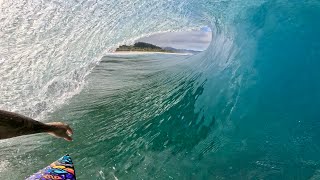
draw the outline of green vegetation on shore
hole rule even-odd
[[[166,50],[160,47],[147,43],[142,42],[138,42],[133,45],[129,46],[125,45],[123,45],[116,49],[116,52],[127,51],[135,51],[152,52],[165,52],[172,53],[175,51],[167,50]]]

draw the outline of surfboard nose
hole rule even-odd
[[[39,180],[43,179],[60,180],[76,180],[76,178],[74,166],[73,162],[69,154],[67,154],[65,155],[38,172],[27,178],[25,179],[28,180]]]

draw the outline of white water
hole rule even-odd
[[[85,77],[106,52],[120,44],[125,43],[138,37],[156,32],[177,30],[188,27],[193,27],[197,25],[190,22],[189,13],[182,12],[186,2],[179,2],[150,0],[146,1],[137,0],[133,1],[115,0],[106,2],[100,1],[25,1],[19,0],[17,1],[0,1],[0,8],[0,85],[0,109],[4,109],[19,112],[34,117],[38,117],[53,110],[82,89],[85,82]]]

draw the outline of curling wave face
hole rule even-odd
[[[84,78],[96,63],[100,60],[104,53],[114,48],[120,43],[129,42],[141,35],[161,31],[177,30],[186,27],[194,26],[188,18],[187,11],[183,16],[179,15],[183,10],[184,2],[148,1],[130,1],[115,1],[27,1],[2,1],[0,5],[1,13],[0,17],[1,21],[0,54],[1,93],[0,108],[20,112],[34,117],[52,110],[79,91],[83,85]],[[143,22],[139,21],[143,18]]]
[[[213,1],[209,0],[191,1],[120,1],[111,2],[98,1],[46,2],[2,2],[0,18],[1,35],[0,64],[1,95],[0,107],[25,113],[35,117],[53,110],[63,104],[63,108],[49,115],[70,122],[80,133],[71,147],[62,143],[50,148],[46,147],[47,139],[39,141],[38,148],[30,150],[30,142],[22,142],[25,148],[15,160],[26,164],[34,159],[25,158],[22,154],[27,152],[34,158],[38,154],[46,155],[50,159],[55,159],[55,153],[74,152],[73,157],[79,161],[79,177],[85,179],[124,178],[195,179],[237,179],[241,176],[245,179],[296,179],[319,178],[319,124],[320,82],[319,61],[320,3],[315,1],[301,2],[289,2],[284,0],[262,1]],[[130,42],[140,36],[157,32],[192,28],[210,24],[213,34],[213,41],[206,51],[191,57],[169,55],[122,57],[105,57],[86,79],[87,75],[101,58],[105,52],[122,43]],[[17,146],[11,143],[1,145],[5,152],[0,161],[8,167],[3,174],[10,174],[10,168],[21,169],[7,160]],[[82,89],[81,93],[71,99],[69,104],[62,103]],[[37,170],[30,167],[20,172],[30,173]]]

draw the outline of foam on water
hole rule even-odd
[[[0,91],[1,93],[0,108],[23,113],[35,117],[42,113],[47,113],[81,90],[84,82],[84,78],[102,57],[104,53],[122,43],[129,42],[143,34],[148,34],[155,32],[174,30],[195,26],[188,18],[187,12],[182,16],[180,15],[186,2],[159,1],[132,1],[115,1],[17,1],[2,1],[0,8],[1,12],[0,17],[1,30],[0,39],[0,59],[1,67],[0,71],[1,77]],[[141,17],[145,20],[140,22]]]
[[[123,0],[99,1],[0,1],[0,108],[20,112],[37,118],[64,105],[50,116],[72,124],[80,132],[73,145],[55,142],[55,147],[48,147],[52,140],[46,137],[35,142],[22,139],[19,157],[12,155],[11,151],[17,148],[15,144],[0,143],[3,150],[0,161],[12,160],[3,174],[16,178],[11,169],[19,169],[19,177],[37,170],[33,167],[18,168],[20,163],[25,164],[39,160],[39,153],[45,157],[47,162],[37,161],[39,167],[44,166],[58,155],[73,152],[80,165],[79,177],[84,178],[164,178],[187,179],[191,177],[198,179],[236,179],[240,177],[244,179],[316,179],[319,175],[320,125],[319,121],[320,93],[319,69],[320,45],[320,3],[316,1],[298,1],[276,0],[266,1],[248,0],[244,1],[206,0],[144,0],[127,1]],[[118,45],[133,42],[136,38],[158,32],[188,29],[206,25],[211,26],[213,41],[206,51],[191,57],[158,55],[121,57],[108,57],[96,66],[104,54]],[[85,86],[88,73],[90,82]],[[65,103],[71,96],[70,104]]]

